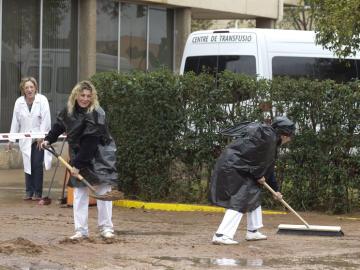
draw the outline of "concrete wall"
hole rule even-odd
[[[0,169],[19,169],[23,168],[22,155],[22,154],[17,143],[13,144],[13,148],[11,151],[7,151],[7,143],[1,143],[0,146]],[[69,144],[65,143],[62,153],[62,157],[64,157],[66,161],[67,160],[69,156],[68,155],[68,145]],[[59,141],[59,142],[54,143],[53,145],[57,152],[60,153],[61,151],[62,145],[63,143]],[[52,161],[52,165],[55,166],[57,159],[54,157]]]
[[[171,0],[144,0],[142,1],[136,1],[148,4],[157,4],[168,5],[178,7],[191,8],[192,12],[192,17],[196,19],[231,19],[250,18],[263,17],[271,19],[278,19],[278,8],[280,0],[220,0]]]
[[[294,6],[301,5],[303,4],[303,0],[284,0],[284,5],[290,5]]]
[[[15,169],[22,168],[23,166],[21,152],[19,151],[18,144],[14,144],[13,146],[13,150],[9,151],[7,151],[7,144],[5,143],[1,143],[0,146],[0,169]]]

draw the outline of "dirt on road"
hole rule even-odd
[[[331,216],[314,213],[300,213],[310,224],[333,226],[341,226],[346,236],[340,237],[331,237],[284,235],[276,233],[278,224],[299,224],[298,219],[291,214],[264,215],[264,227],[261,231],[268,235],[268,240],[262,241],[248,242],[244,240],[246,219],[242,220],[236,238],[241,244],[234,246],[219,246],[211,244],[211,239],[222,218],[223,213],[195,212],[171,212],[113,207],[113,218],[116,237],[112,240],[105,240],[100,237],[97,228],[97,207],[90,207],[89,218],[90,238],[82,241],[72,241],[67,238],[73,234],[72,208],[55,203],[59,193],[59,188],[53,195],[53,200],[50,205],[42,206],[34,201],[23,201],[21,187],[17,188],[1,178],[0,191],[0,218],[1,222],[0,239],[0,270],[11,269],[210,269],[360,269],[360,216]]]

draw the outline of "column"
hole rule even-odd
[[[80,7],[79,11],[80,15],[79,24],[79,80],[89,79],[88,78],[95,74],[96,70],[96,0],[80,0]]]

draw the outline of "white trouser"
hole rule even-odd
[[[89,235],[88,222],[88,211],[89,199],[88,192],[89,192],[87,187],[83,187],[79,188],[74,188],[74,199],[73,208],[75,231],[80,232],[84,235]],[[105,201],[97,200],[98,220],[98,225],[101,232],[108,231],[113,232],[112,213],[112,201]],[[105,194],[107,192],[111,191],[111,185],[102,184],[104,185],[94,186],[98,194],[101,195]]]
[[[242,218],[243,214],[237,211],[229,209],[228,208],[225,212],[223,219],[216,233],[217,234],[221,234],[233,239],[237,229],[239,225]],[[263,227],[262,218],[262,213],[261,206],[259,206],[259,207],[252,211],[247,213],[247,230],[256,230],[262,227]]]

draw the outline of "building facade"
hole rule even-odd
[[[40,92],[48,97],[53,120],[58,111],[63,107],[72,88],[77,81],[88,78],[97,72],[112,70],[123,72],[134,70],[153,70],[163,66],[178,71],[185,42],[190,31],[191,19],[254,19],[257,27],[271,28],[276,20],[281,19],[284,4],[296,4],[297,0],[166,0],[121,1],[113,0],[0,0],[0,13],[1,17],[0,30],[1,41],[0,54],[1,59],[0,86],[0,132],[9,132],[14,102],[20,96],[19,83],[22,76],[33,76],[38,80]]]

